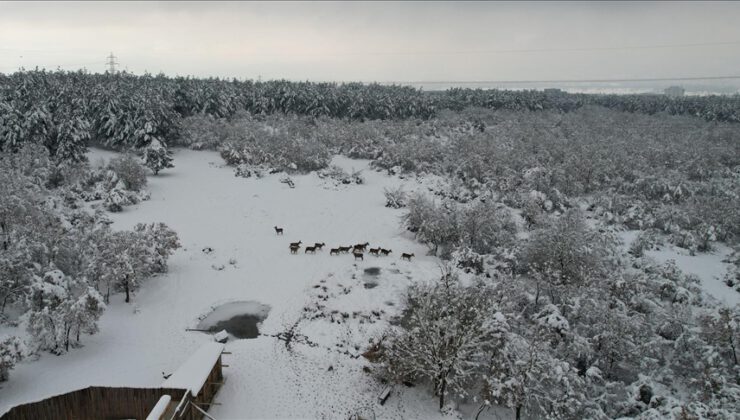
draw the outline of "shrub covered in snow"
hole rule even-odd
[[[388,189],[390,188],[384,188],[384,193],[386,200],[385,208],[386,207],[392,208],[396,209],[406,207],[407,193],[402,186],[397,186],[399,187]]]
[[[137,191],[141,190],[147,184],[146,174],[144,169],[136,157],[130,154],[126,154],[112,159],[109,163],[109,167],[128,190]]]
[[[9,372],[15,365],[19,361],[23,358],[26,352],[25,345],[22,340],[15,336],[0,336],[0,382],[8,380]]]

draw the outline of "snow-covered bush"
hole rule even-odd
[[[146,174],[144,169],[136,157],[130,154],[126,154],[112,159],[109,163],[109,167],[124,184],[127,190],[137,191],[141,190],[147,183]]]
[[[317,171],[318,178],[333,180],[335,183],[344,185],[355,184],[359,185],[364,183],[364,179],[362,176],[362,171],[354,171],[350,174],[340,167],[336,165],[332,165],[327,168]]]
[[[9,371],[14,367],[16,363],[22,359],[26,352],[25,345],[21,339],[15,336],[9,336],[0,336],[0,382],[6,381],[9,376]]]
[[[567,283],[580,283],[594,277],[604,277],[614,265],[612,258],[616,247],[616,240],[611,235],[593,230],[587,226],[582,214],[577,210],[570,210],[563,215],[553,220],[549,226],[534,232],[523,252],[524,267],[528,270],[546,274],[551,281]]]
[[[397,209],[406,207],[407,193],[402,186],[400,186],[391,189],[387,188],[384,189],[384,193],[386,200],[385,208],[386,207]]]

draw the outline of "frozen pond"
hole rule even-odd
[[[241,301],[228,303],[218,306],[204,318],[199,323],[197,328],[203,330],[215,333],[220,331],[225,330],[234,337],[242,339],[255,338],[259,335],[259,325],[267,316],[270,310],[270,306],[253,301]]]

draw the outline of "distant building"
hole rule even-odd
[[[665,89],[664,90],[664,94],[669,97],[680,97],[684,96],[685,90],[685,89],[679,86],[672,86]]]

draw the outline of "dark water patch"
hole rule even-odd
[[[245,314],[241,315],[238,315],[229,319],[217,322],[216,324],[208,328],[207,331],[214,333],[224,330],[235,337],[245,339],[255,338],[259,336],[259,331],[258,326],[263,320],[261,317],[249,314]]]
[[[201,320],[198,326],[199,329],[214,333],[224,330],[236,338],[243,339],[255,338],[259,336],[259,327],[261,323],[268,315],[270,307],[261,303],[252,301],[245,302],[233,302],[221,305],[213,309],[213,311]]]
[[[364,269],[364,275],[369,276],[379,276],[381,271],[382,270],[378,267],[371,267]]]

